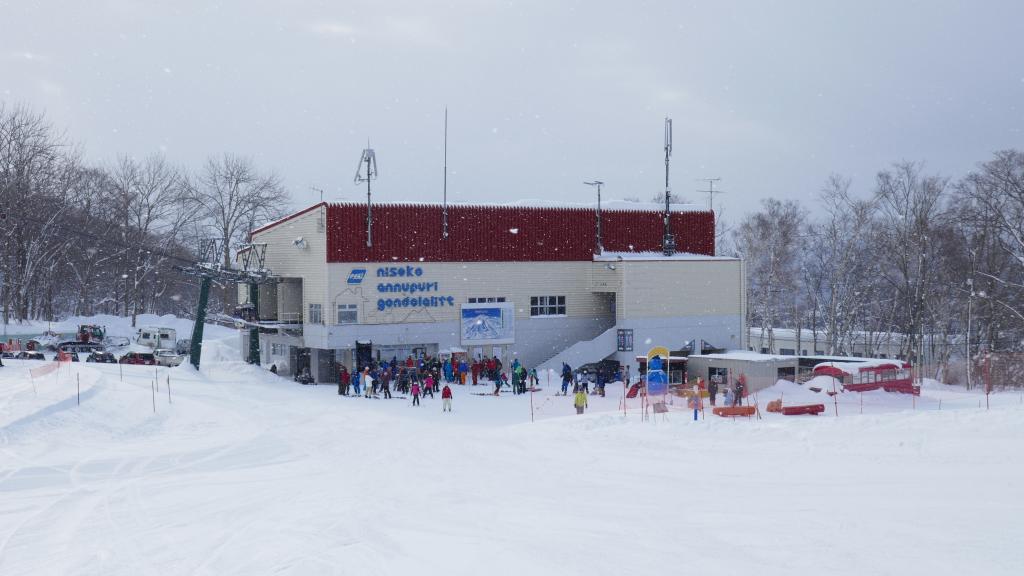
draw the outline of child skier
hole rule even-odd
[[[583,414],[586,407],[588,407],[587,398],[587,394],[583,390],[581,386],[577,391],[574,397],[574,405],[576,409],[576,413],[579,415]]]
[[[411,386],[412,402],[412,406],[419,406],[420,402],[420,386],[418,382],[414,381]]]
[[[451,412],[452,395],[452,391],[447,383],[443,388],[441,393],[442,401],[442,408],[443,412]]]

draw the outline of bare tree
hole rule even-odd
[[[189,181],[192,196],[203,208],[203,222],[210,235],[222,241],[222,265],[227,268],[232,267],[232,248],[246,241],[249,231],[261,224],[277,218],[286,213],[290,198],[276,175],[272,173],[263,174],[256,169],[251,159],[226,154],[218,158],[209,158],[201,172]],[[226,286],[223,295],[225,307],[230,307],[236,301],[236,291]]]
[[[749,299],[751,303],[749,325],[759,324],[768,341],[761,344],[771,349],[773,342],[772,328],[779,324],[794,320],[785,316],[791,310],[798,276],[798,258],[800,231],[807,217],[807,211],[794,201],[781,202],[772,198],[761,201],[761,210],[744,218],[733,234],[738,254],[747,261]]]
[[[879,234],[881,253],[888,257],[887,265],[879,271],[899,297],[899,308],[895,320],[898,331],[906,336],[902,353],[909,357],[919,358],[925,326],[926,309],[929,293],[935,288],[942,255],[933,235],[944,216],[943,201],[946,196],[948,179],[938,176],[924,176],[920,163],[902,162],[877,175],[875,197],[879,209]]]
[[[165,252],[152,250],[154,240],[164,244],[175,241],[194,216],[194,211],[190,209],[188,188],[179,171],[169,165],[162,156],[154,155],[141,161],[125,156],[121,157],[111,174],[116,199],[117,219],[121,223],[120,240],[123,251],[123,268],[125,313],[130,304],[133,327],[139,312],[145,309],[147,300],[160,287],[149,281],[165,262]]]
[[[44,282],[48,266],[59,252],[61,244],[58,224],[68,205],[64,200],[68,190],[70,165],[76,162],[63,137],[41,113],[34,112],[25,107],[6,108],[0,105],[0,203],[4,225],[0,237],[4,241],[0,251],[0,272],[3,276],[2,297],[5,323],[12,317],[21,320],[28,319],[35,308],[35,287]]]

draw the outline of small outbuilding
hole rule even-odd
[[[769,355],[746,351],[732,351],[728,352],[689,356],[687,365],[688,377],[692,379],[700,377],[706,382],[717,382],[720,390],[725,386],[731,387],[741,376],[745,379],[748,392],[756,392],[774,385],[780,379],[794,380],[798,372],[798,356]]]

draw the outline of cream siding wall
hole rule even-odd
[[[336,303],[357,304],[359,311],[359,323],[364,324],[383,324],[417,322],[449,322],[458,320],[459,305],[466,303],[470,297],[502,297],[515,304],[517,320],[530,318],[530,297],[535,296],[566,296],[567,317],[612,317],[607,298],[590,291],[591,262],[497,262],[475,263],[395,263],[394,266],[422,268],[423,276],[381,278],[376,275],[379,268],[393,265],[386,263],[337,263],[328,265],[329,306],[331,313],[328,323],[336,323]],[[433,308],[401,308],[378,311],[378,300],[382,298],[402,298],[406,296],[452,296],[456,305]],[[400,293],[378,292],[378,284],[438,282],[438,289],[426,292]],[[351,285],[346,282],[353,269],[366,269],[366,275],[361,284]]]
[[[310,303],[320,303],[324,310],[324,318],[327,322],[331,317],[326,300],[327,288],[326,243],[326,214],[324,208],[320,207],[253,236],[253,243],[267,243],[266,256],[266,267],[276,276],[302,279],[302,309],[303,319],[307,317]],[[307,248],[303,249],[297,247],[292,243],[301,236],[307,243]]]
[[[618,268],[623,270],[623,287],[619,305],[625,317],[632,318],[728,315],[737,315],[743,312],[743,281],[740,260],[720,260],[648,261],[628,261],[619,263]]]

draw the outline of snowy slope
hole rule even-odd
[[[666,421],[642,422],[635,401],[621,414],[621,390],[610,386],[608,398],[591,397],[591,414],[574,416],[568,398],[539,393],[532,397],[538,422],[530,423],[530,396],[476,396],[480,388],[455,386],[455,413],[441,414],[439,397],[414,408],[405,400],[341,399],[329,385],[304,387],[233,360],[233,337],[207,346],[203,370],[125,366],[123,382],[117,366],[77,364],[30,386],[26,361],[0,368],[0,574],[448,574],[875,574],[1017,574],[1024,563],[1024,500],[1018,496],[1024,473],[1019,453],[1024,434],[1024,406],[1017,395],[993,396],[993,410],[977,409],[981,395],[927,386],[915,410],[907,396],[885,394],[859,416],[855,395],[840,395],[839,416],[799,417],[729,420],[710,416],[694,423],[683,409],[671,412]],[[761,404],[778,396],[800,402],[829,397],[782,383],[758,394]],[[82,406],[75,404],[75,374],[83,384]]]

